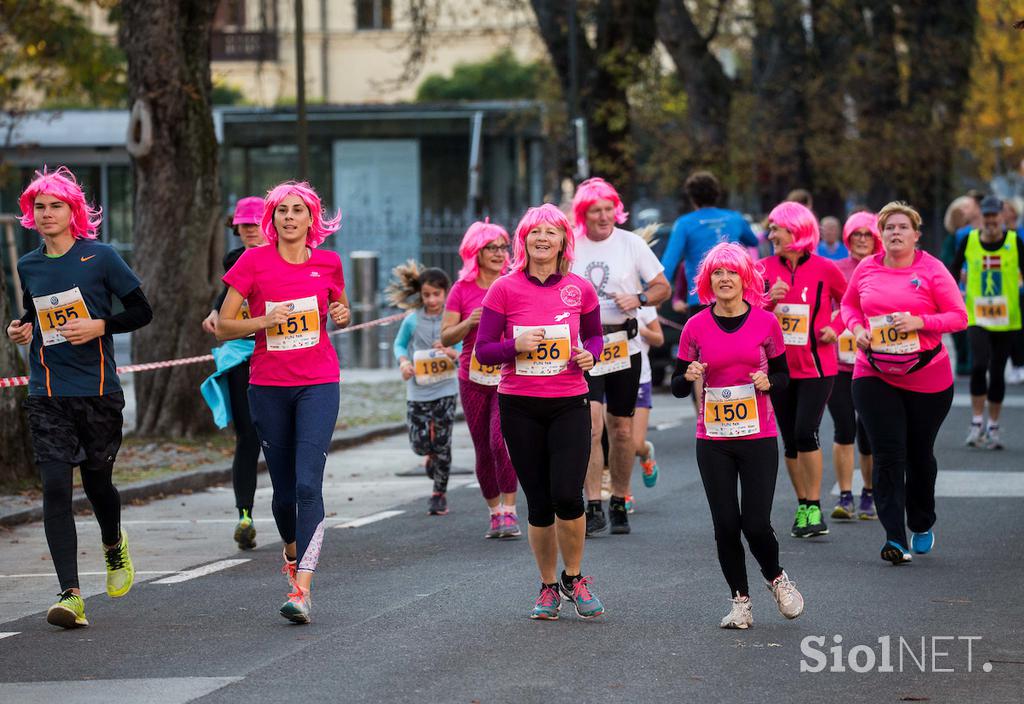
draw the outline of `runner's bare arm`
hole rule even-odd
[[[237,289],[230,287],[219,313],[219,322],[216,332],[217,339],[221,341],[244,338],[260,330],[266,329],[284,323],[287,319],[287,314],[280,306],[268,315],[236,320],[244,299]]]

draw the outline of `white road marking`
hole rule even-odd
[[[175,584],[187,581],[242,564],[250,561],[250,559],[228,559],[218,561],[189,570],[182,571],[177,574],[151,582],[154,584]]]
[[[466,488],[476,488],[476,489],[480,488],[480,484],[477,482],[473,482],[466,485],[465,484]]]
[[[136,520],[122,520],[121,525],[148,525],[171,524],[179,525],[186,524],[234,524],[238,522],[238,519],[140,519]],[[325,523],[346,522],[352,520],[350,517],[341,516],[325,517]],[[265,523],[272,524],[275,520],[271,517],[253,518],[253,523]],[[95,526],[95,521],[78,521],[75,526],[82,527]]]
[[[403,510],[389,510],[373,514],[360,518],[335,526],[337,528],[354,528],[364,526],[382,520],[403,514]]]
[[[956,498],[1024,498],[1024,472],[969,471],[959,470],[944,470],[940,468],[936,483],[935,497]],[[858,495],[862,487],[862,482],[858,468],[855,472],[853,490]],[[832,495],[839,495],[838,483],[832,486]]]
[[[1024,397],[1016,395],[1007,395],[1004,399],[1003,404],[1003,408],[1024,408]],[[952,405],[959,408],[969,408],[971,405],[971,398],[969,394],[957,393],[954,397]]]
[[[0,639],[2,639],[18,635],[21,632],[0,632]]]
[[[105,704],[111,700],[111,692],[117,692],[118,699],[136,704],[186,704],[242,679],[241,677],[184,677],[180,678],[120,679],[26,682],[0,682],[0,701],[17,702],[43,701],[60,702],[74,702],[78,704]]]
[[[27,578],[41,578],[54,577],[54,572],[48,573],[30,573],[20,574],[0,575],[0,579]],[[156,571],[136,571],[135,575],[160,575],[177,574],[177,570],[160,570]],[[107,572],[78,572],[79,576],[105,576]]]

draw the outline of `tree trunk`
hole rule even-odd
[[[158,361],[202,354],[209,350],[210,340],[199,324],[207,312],[219,278],[220,212],[218,173],[218,150],[211,113],[210,29],[217,0],[135,0],[120,4],[123,12],[118,38],[127,58],[131,100],[143,102],[152,117],[152,144],[146,152],[133,157],[134,189],[133,263],[154,310],[154,322],[133,334],[132,349],[134,362]],[[198,385],[210,371],[210,365],[190,365],[142,373],[135,378],[139,435],[191,437],[213,430],[210,414],[196,411],[201,404]]]
[[[639,65],[652,51],[656,39],[655,18],[658,0],[600,0],[595,7],[593,41],[589,39],[585,24],[579,17],[576,22],[577,65],[580,115],[588,120],[589,150],[592,174],[604,177],[614,184],[627,203],[632,200],[636,170],[627,89],[639,76]],[[572,83],[568,18],[565,3],[560,0],[531,0],[541,36],[547,48],[567,100],[571,100]]]
[[[734,85],[710,47],[718,30],[720,16],[707,36],[702,34],[683,0],[660,0],[657,16],[658,36],[671,57],[687,97],[687,128],[699,165],[714,169],[722,176],[728,173],[728,148],[730,119]],[[728,5],[727,0],[719,0],[718,12],[723,13]]]
[[[23,406],[27,393],[24,387],[0,389],[0,485],[14,485],[35,479],[36,475],[32,461],[31,444]],[[0,337],[0,370],[13,376],[26,375],[25,366],[16,346],[4,332]],[[4,267],[0,264],[0,317],[5,327],[16,316],[16,311],[11,311],[8,304],[6,277]],[[17,263],[11,262],[12,269]]]

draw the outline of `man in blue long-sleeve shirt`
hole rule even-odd
[[[708,171],[696,171],[687,178],[684,188],[695,210],[680,217],[675,222],[661,261],[667,276],[673,280],[681,260],[685,264],[686,282],[694,282],[699,263],[711,248],[721,242],[738,242],[744,246],[757,247],[758,241],[750,226],[740,213],[715,207],[721,195],[721,187],[716,177]],[[686,299],[691,308],[699,303],[695,294],[690,293]]]

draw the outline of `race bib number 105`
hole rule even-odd
[[[90,316],[79,288],[75,287],[66,291],[46,296],[34,297],[33,300],[37,313],[43,346],[50,346],[66,342],[66,338],[58,332],[58,329],[72,320],[79,319],[90,320]]]
[[[547,325],[545,326],[513,326],[513,337],[517,337],[525,331],[539,327],[544,331],[545,337],[535,351],[519,353],[516,358],[515,371],[516,375],[531,376],[554,376],[565,370],[571,357],[571,350],[568,325]]]
[[[895,354],[904,354],[917,352],[921,349],[919,337],[917,331],[901,332],[895,327],[894,314],[887,314],[868,318],[871,332],[871,349],[876,352]]]
[[[267,330],[267,349],[274,352],[301,349],[315,346],[320,341],[320,317],[317,296],[310,296],[304,298],[280,302],[266,301],[266,313],[269,314],[279,306],[284,306],[289,316],[285,322]]]

